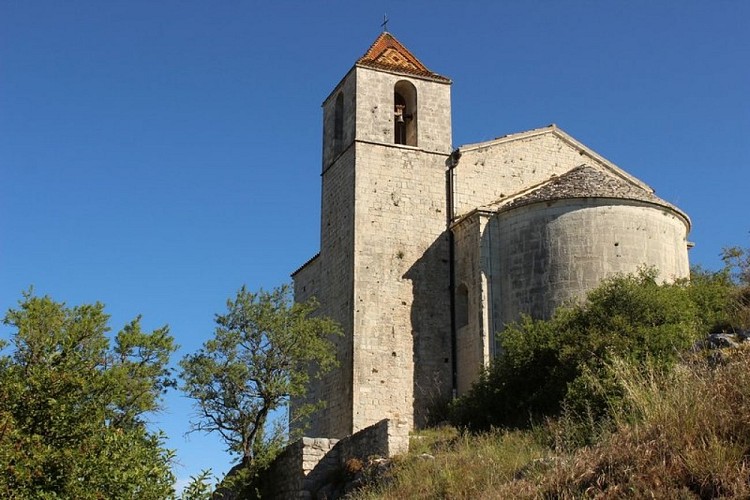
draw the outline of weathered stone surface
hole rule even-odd
[[[604,279],[618,273],[631,273],[646,265],[656,267],[664,281],[688,277],[687,235],[691,222],[681,210],[656,196],[651,188],[553,125],[466,146],[452,155],[450,81],[430,71],[390,35],[381,35],[365,56],[343,78],[323,104],[323,149],[320,253],[294,273],[296,299],[319,298],[322,313],[341,323],[345,335],[335,341],[340,367],[311,388],[307,402],[327,401],[327,407],[313,416],[309,431],[312,436],[343,438],[386,417],[392,421],[392,432],[406,437],[412,428],[425,425],[440,402],[467,390],[496,353],[496,334],[524,313],[544,319],[558,306],[582,297]],[[396,123],[409,123],[408,145],[396,144]],[[395,101],[403,88],[410,89],[409,110]]]
[[[438,78],[422,78],[414,74],[358,66],[348,73],[323,105],[324,127],[320,254],[294,273],[296,300],[317,296],[322,306],[320,311],[341,323],[345,336],[336,340],[340,367],[311,389],[307,401],[325,400],[328,406],[314,417],[308,431],[313,436],[343,437],[387,417],[406,436],[416,423],[424,423],[431,401],[451,396],[449,258],[445,190],[445,164],[451,145],[450,81]],[[418,97],[417,108],[410,119],[417,125],[416,146],[394,144],[394,87],[405,80],[415,87]],[[336,136],[336,103],[344,108],[341,129]]]
[[[683,214],[679,209],[639,186],[602,170],[586,165],[582,165],[554,178],[538,187],[520,196],[514,198],[506,205],[502,206],[503,211],[539,202],[549,202],[559,200],[568,200],[580,198],[602,198],[606,199],[640,201],[650,204],[661,206],[679,214]]]
[[[345,491],[349,491],[354,487],[346,483],[353,481],[356,476],[356,471],[347,471],[347,464],[354,460],[369,464],[375,456],[390,456],[405,451],[408,447],[408,439],[394,433],[394,424],[386,419],[341,440],[305,437],[289,445],[279,456],[262,476],[260,483],[263,498],[275,499],[302,498],[339,498]]]
[[[490,285],[494,292],[492,305],[496,315],[493,331],[501,331],[506,324],[518,320],[523,313],[539,318],[549,318],[556,307],[581,298],[605,279],[619,273],[635,273],[642,267],[654,266],[660,271],[660,280],[669,281],[689,276],[686,242],[686,223],[680,215],[668,209],[637,201],[590,198],[574,199],[526,205],[491,217],[483,237],[488,239],[488,256],[493,272]]]
[[[584,164],[600,169],[629,182],[647,192],[652,192],[651,188],[574,139],[555,125],[510,135],[490,141],[462,146],[460,160],[454,170],[454,192],[455,216],[460,217],[480,207],[484,207],[518,196],[547,182],[554,176],[560,176]]]

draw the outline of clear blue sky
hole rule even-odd
[[[104,301],[116,329],[140,313],[147,329],[169,324],[184,353],[195,351],[213,332],[213,316],[244,282],[252,289],[277,286],[318,250],[321,102],[378,35],[384,11],[390,16],[389,30],[432,70],[453,78],[454,147],[553,123],[653,187],[661,197],[682,207],[693,219],[691,262],[717,269],[722,246],[749,245],[750,133],[750,1],[557,1],[515,2],[437,1],[323,2],[69,1],[0,1],[0,310],[12,308],[27,287],[69,304]],[[153,420],[170,435],[169,445],[178,450],[177,476],[182,479],[207,467],[223,473],[230,464],[217,437],[184,437],[191,403],[171,393],[165,411]]]

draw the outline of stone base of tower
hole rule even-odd
[[[341,439],[305,437],[289,445],[263,474],[260,482],[262,498],[284,500],[292,498],[320,498],[323,492],[328,493],[324,497],[340,497],[335,492],[344,492],[346,485],[342,480],[348,461],[355,459],[365,463],[373,457],[387,458],[408,452],[409,436],[402,428],[387,418],[350,436]]]

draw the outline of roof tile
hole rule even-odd
[[[357,61],[356,65],[391,71],[424,77],[440,81],[450,82],[450,79],[432,72],[423,64],[405,47],[388,32],[382,32],[364,55]]]
[[[675,211],[687,218],[687,217],[680,209],[642,188],[625,180],[606,173],[588,165],[582,165],[554,178],[537,188],[501,206],[499,210],[503,211],[538,202],[580,198],[603,198],[620,199],[640,201],[659,205]]]

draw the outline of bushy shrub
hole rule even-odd
[[[733,286],[723,273],[703,273],[695,283],[681,281],[671,284],[658,284],[656,270],[646,269],[634,275],[616,276],[588,294],[586,301],[580,304],[558,309],[550,320],[535,320],[525,317],[519,323],[508,326],[500,335],[501,354],[468,393],[453,404],[452,423],[471,430],[480,430],[492,427],[524,427],[544,417],[557,414],[563,409],[595,420],[606,414],[620,397],[620,389],[605,368],[606,361],[613,355],[631,361],[648,361],[656,366],[672,364],[680,351],[690,347],[701,334],[708,333],[709,324],[722,322],[726,315],[725,304]]]
[[[736,285],[730,298],[730,308],[729,313],[730,329],[735,331],[738,330],[750,331],[750,248],[730,247],[724,249],[722,256],[725,266],[724,272],[729,280]]]
[[[712,333],[733,332],[742,326],[738,320],[736,298],[739,287],[733,279],[731,271],[728,267],[718,272],[711,272],[698,267],[692,269],[689,291],[691,299],[699,310],[698,322],[700,331]]]

